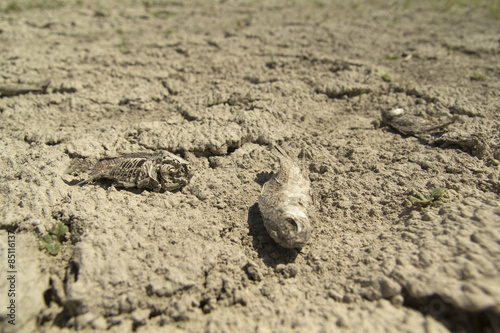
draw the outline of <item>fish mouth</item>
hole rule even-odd
[[[302,248],[307,242],[309,238],[311,229],[311,223],[305,211],[299,207],[288,205],[278,208],[278,215],[274,220],[265,220],[265,226],[272,238],[283,247],[288,248]]]
[[[283,246],[287,248],[299,248],[303,247],[306,243],[309,237],[309,230],[305,224],[306,221],[300,221],[304,219],[297,218],[287,217],[284,222],[279,233],[278,232],[279,239],[278,243]]]
[[[300,224],[297,224],[295,220],[294,219],[289,217],[290,218],[286,218],[285,221],[288,225],[290,230],[296,232],[300,232],[301,228],[302,229]]]

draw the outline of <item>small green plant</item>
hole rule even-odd
[[[471,75],[470,79],[476,81],[483,81],[487,80],[488,76],[483,73],[479,72],[475,72]]]
[[[42,237],[40,241],[40,248],[43,249],[45,248],[50,254],[54,256],[58,254],[61,248],[61,242],[65,235],[69,230],[65,224],[61,222],[57,222],[57,223],[53,225],[49,232]]]
[[[236,31],[241,31],[243,29],[243,25],[241,21],[240,20],[236,20],[235,25],[236,25],[235,30]]]
[[[384,71],[385,70],[380,69],[376,69],[376,70],[375,74],[381,78],[383,80],[387,82],[391,82],[392,80],[392,76]]]
[[[359,100],[360,102],[365,93],[364,90],[361,90],[359,94]]]
[[[326,7],[326,4],[324,2],[317,0],[316,0],[313,2],[313,6],[317,8],[322,8]]]
[[[446,192],[445,188],[438,187],[433,189],[429,190],[429,194],[423,194],[416,192],[414,196],[409,196],[409,200],[415,205],[422,207],[433,206],[440,206],[444,204],[440,199],[444,196]]]
[[[151,1],[146,0],[142,0],[141,3],[143,7],[147,10],[152,7],[152,5]]]
[[[453,56],[455,55],[455,51],[453,46],[449,45],[446,45],[447,51],[448,56]]]
[[[165,10],[158,10],[151,13],[151,16],[155,18],[164,19],[175,16],[175,13],[171,11]]]
[[[164,35],[167,37],[176,32],[177,31],[173,28],[168,28],[170,29],[167,29],[164,31]]]
[[[489,15],[494,18],[500,18],[500,3],[497,1],[490,1],[487,5],[489,11]]]
[[[122,42],[116,44],[115,46],[117,46],[119,51],[123,54],[130,54],[131,52],[131,51],[128,46],[129,46],[129,43],[125,40],[124,39],[120,41]]]
[[[393,53],[391,54],[387,54],[386,57],[388,59],[393,60],[401,58],[402,54],[401,56],[401,53]]]
[[[216,105],[222,104],[226,102],[227,101],[222,100],[222,98],[218,96],[217,96],[213,98],[208,100],[207,103],[207,107],[210,107]]]
[[[2,12],[5,13],[16,12],[21,11],[21,7],[17,1],[10,1],[3,9],[2,7]]]

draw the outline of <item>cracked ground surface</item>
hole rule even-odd
[[[0,6],[0,84],[34,85],[49,78],[52,82],[44,93],[0,97],[0,206],[1,268],[7,261],[7,229],[16,232],[18,330],[48,332],[109,330],[119,332],[185,331],[190,332],[329,332],[333,331],[494,332],[500,328],[500,149],[499,104],[500,79],[498,6],[492,1],[478,1],[472,6],[443,1],[373,3],[365,1],[142,1],[18,1]],[[312,241],[299,252],[280,248],[264,230],[257,203],[262,185],[279,166],[267,147],[273,141],[279,142],[310,179],[317,205]],[[107,181],[77,187],[78,176],[64,173],[74,158],[96,159],[137,152],[159,152],[168,150],[190,161],[194,172],[190,183],[178,192],[157,192],[115,188]],[[397,108],[426,121],[451,118],[455,121],[441,132],[415,137],[399,133],[381,121],[381,112]],[[39,249],[38,240],[58,221],[70,227],[57,257]],[[423,193],[435,187],[447,188],[443,207],[415,208],[407,198],[417,191]],[[8,284],[0,279],[0,308],[4,308]],[[10,332],[9,318],[1,314],[3,331]]]

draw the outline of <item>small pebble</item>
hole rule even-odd
[[[45,233],[46,231],[46,230],[45,226],[41,225],[38,225],[34,228],[36,228],[36,232],[41,235]]]
[[[337,321],[336,323],[338,327],[342,327],[346,328],[350,326],[349,325],[348,320],[344,317],[340,317]]]
[[[245,267],[244,268],[250,280],[256,281],[260,281],[263,279],[263,275],[260,270],[258,266],[254,263],[250,261],[245,265]]]
[[[397,282],[392,279],[385,277],[384,277],[379,280],[380,290],[383,298],[391,298],[401,293],[401,287]]]
[[[391,298],[391,304],[397,307],[403,306],[404,302],[404,298],[400,293],[399,295],[395,295],[395,296]]]
[[[345,296],[344,294],[343,301],[344,303],[348,303],[349,304],[355,302],[355,297],[351,294],[346,294]]]
[[[342,295],[339,293],[335,291],[331,290],[329,291],[328,292],[328,297],[329,297],[335,300],[336,301],[340,302],[342,299]]]
[[[435,215],[433,213],[427,212],[422,216],[422,220],[425,221],[433,221],[435,219]]]

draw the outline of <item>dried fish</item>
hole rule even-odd
[[[313,208],[310,181],[303,176],[299,167],[286,153],[282,148],[275,146],[271,149],[275,155],[279,157],[280,161],[280,169],[269,181],[264,184],[259,200],[259,206],[264,222],[265,227],[272,238],[282,246],[288,248],[301,248],[306,244],[310,236],[312,227],[310,218]]]
[[[415,136],[418,134],[430,133],[443,129],[454,122],[454,120],[448,118],[438,119],[432,119],[421,117],[407,113],[404,109],[399,108],[391,110],[382,110],[382,122],[390,126],[405,135],[410,135]]]
[[[42,94],[46,92],[49,85],[51,81],[47,79],[37,84],[16,84],[0,85],[0,97],[8,96],[12,96],[30,93]]]
[[[100,179],[111,179],[117,187],[148,189],[155,191],[165,190],[166,191],[171,191],[179,189],[187,184],[192,175],[188,162],[176,155],[169,152],[159,154],[143,153],[137,153],[127,154],[114,158],[108,158],[100,160],[96,163],[81,159],[73,160],[68,172],[88,172],[88,178],[80,182],[80,185],[93,182]]]

